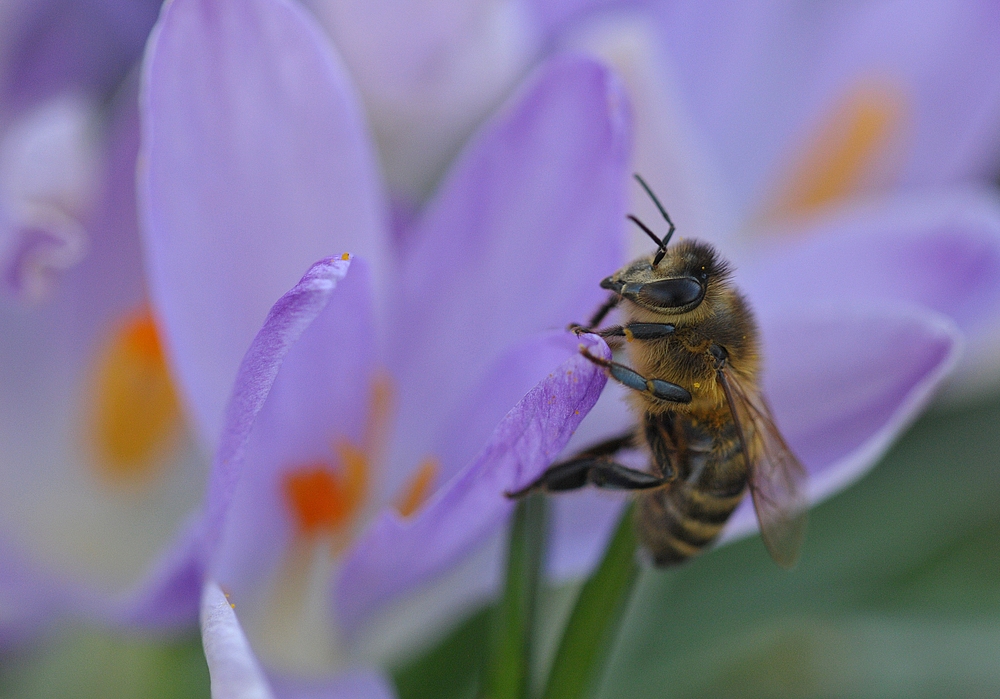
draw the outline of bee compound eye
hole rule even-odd
[[[701,300],[704,294],[704,286],[696,279],[689,277],[675,278],[644,284],[638,294],[638,299],[647,304],[662,308],[677,308],[687,306]]]

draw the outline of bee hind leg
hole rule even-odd
[[[552,466],[533,482],[520,490],[505,493],[508,498],[517,499],[533,492],[562,492],[576,490],[589,485],[605,489],[622,490],[643,490],[661,487],[671,480],[621,465],[604,456],[582,456]]]

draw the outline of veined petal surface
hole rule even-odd
[[[166,5],[149,44],[143,70],[143,135],[139,177],[151,294],[168,332],[171,355],[205,444],[215,446],[221,432],[224,408],[241,359],[274,300],[292,286],[302,270],[318,258],[347,252],[363,255],[372,262],[377,278],[382,272],[382,204],[374,157],[356,99],[345,72],[314,20],[295,3],[285,0],[176,0]]]

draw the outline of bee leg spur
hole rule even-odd
[[[590,485],[605,489],[626,490],[641,490],[660,487],[666,484],[669,480],[641,471],[629,468],[604,457],[585,456],[554,465],[547,470],[534,482],[518,491],[506,493],[507,497],[517,499],[535,491],[550,492],[562,492],[574,490]]]
[[[670,402],[686,404],[691,402],[692,398],[690,393],[682,387],[673,383],[657,379],[648,379],[632,369],[624,365],[594,356],[584,347],[580,352],[592,362],[606,369],[610,377],[629,388],[646,394],[654,398]]]

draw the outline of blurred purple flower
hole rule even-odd
[[[811,496],[822,498],[861,475],[924,405],[955,359],[959,334],[996,311],[1000,258],[996,206],[976,194],[801,224],[816,232],[754,257],[729,230],[751,230],[754,206],[732,214],[706,156],[729,133],[683,114],[696,101],[670,81],[670,59],[656,54],[658,25],[606,16],[567,34],[566,43],[608,56],[620,36],[630,97],[604,68],[578,55],[547,60],[524,85],[520,78],[537,60],[545,32],[532,3],[472,3],[430,15],[419,2],[381,13],[363,4],[310,2],[338,45],[350,75],[311,16],[286,0],[173,0],[162,15],[144,62],[139,190],[152,311],[112,330],[111,352],[139,344],[138,359],[157,357],[155,376],[176,376],[179,396],[164,403],[174,447],[164,461],[156,439],[141,442],[171,487],[131,506],[129,517],[146,517],[162,539],[130,560],[127,605],[110,608],[115,619],[136,623],[185,622],[201,596],[203,633],[216,696],[237,696],[242,689],[285,696],[390,694],[386,678],[370,669],[421,641],[494,590],[497,533],[511,506],[500,493],[531,478],[556,456],[595,399],[605,379],[575,353],[579,341],[558,329],[587,315],[602,297],[596,282],[623,262],[626,175],[635,167],[650,175],[685,232],[713,238],[741,263],[739,280],[758,312],[765,337],[768,393],[787,436],[811,472]],[[622,499],[583,492],[557,501],[550,571],[556,578],[577,577],[594,564]],[[615,389],[608,390],[567,448],[623,429],[630,419]],[[26,562],[0,571],[25,609],[52,592],[49,577]],[[130,230],[134,131],[124,128],[116,197],[121,233]],[[420,210],[388,228],[381,180],[355,84],[360,89],[397,210]],[[125,268],[116,247],[87,259],[101,275],[80,288],[84,299]],[[197,513],[198,453],[216,453],[204,509]],[[114,426],[147,434],[151,413],[118,410]],[[630,152],[628,99],[637,104],[638,147]],[[299,671],[350,672],[304,684]],[[117,370],[137,363],[128,352],[106,355]],[[117,538],[133,521],[115,514],[117,548],[136,553]],[[746,510],[735,517],[729,536],[753,526]],[[123,297],[112,295],[108,317],[126,317]],[[176,431],[184,414],[192,416],[192,438]],[[141,277],[135,272],[130,303],[141,303]],[[49,483],[31,475],[25,485],[48,494]],[[160,327],[165,347],[141,342]],[[59,596],[88,597],[66,583]],[[67,503],[38,510],[48,520]],[[758,206],[776,222],[781,207]],[[168,543],[186,514],[192,523]],[[140,574],[164,550],[150,576]]]
[[[0,481],[0,641],[40,629],[39,619],[68,608],[102,620],[136,621],[135,609],[163,583],[158,576],[179,553],[166,550],[200,501],[208,466],[185,433],[183,412],[174,393],[145,294],[134,190],[138,132],[135,85],[126,78],[137,62],[160,3],[151,1],[121,3],[108,0],[47,0],[3,4],[0,47],[0,276],[0,414]],[[191,623],[197,610],[189,601],[186,617],[161,599],[159,608],[146,620],[169,624]]]

